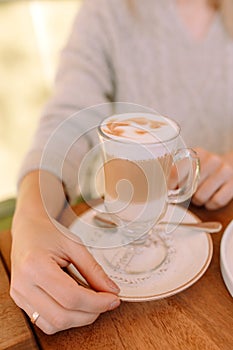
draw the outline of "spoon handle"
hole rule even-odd
[[[162,222],[158,224],[160,225],[164,225],[191,228],[192,230],[199,231],[203,231],[209,233],[213,233],[218,232],[222,229],[222,225],[220,222],[216,222],[214,221],[212,222],[204,222],[188,223],[180,222],[182,223],[170,222]]]
[[[196,231],[203,231],[208,233],[212,233],[219,232],[222,228],[222,224],[219,222],[211,221],[213,222],[199,222],[191,223],[179,222],[181,223],[175,222],[161,222],[157,225],[160,226],[165,226],[165,225],[169,226],[184,227],[189,228]],[[109,228],[117,228],[117,223],[113,222],[109,214],[105,213],[99,213],[94,216],[94,220],[96,224],[100,227]]]

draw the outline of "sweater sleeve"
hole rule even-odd
[[[108,102],[112,100],[114,95],[113,72],[109,58],[109,53],[111,49],[111,42],[108,37],[107,23],[106,0],[86,0],[75,19],[69,40],[61,54],[60,63],[55,81],[54,94],[45,108],[31,146],[25,157],[19,173],[18,183],[29,172],[36,169],[43,169],[51,172],[63,181],[71,198],[75,195],[77,180],[77,170],[84,156],[95,141],[96,132],[93,132],[101,117],[106,116],[110,111]]]

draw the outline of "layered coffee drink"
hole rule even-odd
[[[180,148],[181,142],[179,125],[170,119],[157,114],[143,113],[124,113],[107,118],[98,126],[98,131],[101,142],[104,158],[105,195],[104,202],[107,213],[111,215],[111,221],[115,221],[117,228],[114,233],[107,231],[105,236],[111,241],[118,238],[121,246],[114,249],[104,250],[103,255],[104,260],[113,271],[113,275],[117,272],[123,274],[117,281],[128,281],[128,275],[133,273],[134,277],[138,274],[150,274],[158,268],[163,270],[162,263],[166,264],[169,251],[166,238],[161,229],[157,225],[163,217],[166,211],[168,203],[174,204],[183,202],[192,196],[196,188],[199,175],[199,161],[197,155],[192,149]],[[169,190],[167,185],[172,165],[178,166],[184,161],[189,161],[189,170],[185,179],[181,182],[179,187],[173,190]]]
[[[139,226],[147,227],[156,223],[163,214],[166,209],[168,189],[167,188],[167,180],[171,169],[173,152],[176,148],[176,140],[179,133],[179,128],[176,123],[160,115],[128,113],[107,118],[101,124],[99,128],[99,135],[103,143],[104,157],[105,193],[105,206],[108,212],[113,214],[125,224],[131,224],[135,223]]]

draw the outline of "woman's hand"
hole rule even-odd
[[[220,208],[228,204],[233,198],[233,158],[230,154],[226,156],[221,156],[207,151],[201,148],[197,148],[196,151],[200,159],[200,178],[197,190],[192,199],[193,203],[198,206],[205,205],[206,208],[212,210]]]
[[[24,310],[31,317],[35,310],[40,315],[35,324],[46,333],[51,334],[68,328],[87,325],[96,320],[100,313],[113,309],[119,305],[120,301],[116,294],[119,293],[119,289],[112,280],[110,280],[103,270],[84,246],[71,240],[59,231],[48,216],[48,211],[53,218],[58,216],[64,206],[64,193],[62,183],[53,175],[45,171],[34,171],[25,176],[21,183],[17,200],[17,204],[12,227],[12,247],[11,260],[12,264],[10,293],[16,304]],[[62,269],[73,263],[94,290],[82,287]],[[46,198],[46,210],[42,198]]]
[[[197,189],[192,198],[193,204],[200,206],[204,205],[207,209],[212,210],[220,208],[228,204],[233,198],[233,153],[222,156],[209,152],[201,148],[194,149],[197,153],[200,160],[200,177]],[[179,168],[173,167],[171,173],[169,181],[169,187],[172,189],[179,187],[179,183],[183,182],[187,174],[187,164],[180,163]]]
[[[108,277],[96,262],[84,246],[69,239],[61,233],[56,228],[48,218],[33,218],[25,217],[19,221],[16,219],[13,225],[12,270],[11,288],[10,293],[12,297],[18,306],[25,310],[30,317],[36,310],[40,315],[35,324],[47,334],[51,334],[68,328],[86,325],[95,321],[99,314],[108,310],[112,310],[120,304],[119,298],[116,295],[119,291],[118,287]],[[67,266],[72,262],[92,287],[94,290],[87,289],[77,284],[62,268]]]

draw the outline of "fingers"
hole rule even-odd
[[[39,316],[36,322],[36,325],[47,334],[52,334],[62,330],[68,329],[74,327],[79,327],[85,325],[91,324],[96,320],[100,313],[89,312],[91,313],[74,310],[68,310],[64,308],[60,305],[43,291],[39,288],[35,286],[27,286],[28,293],[27,295],[27,299],[23,296],[19,294],[15,298],[17,305],[25,310],[29,317],[31,317],[34,311],[38,311]]]
[[[168,187],[171,189],[176,189],[177,187],[181,187],[184,185],[184,181],[186,181],[187,177],[190,172],[191,167],[190,160],[188,159],[182,159],[171,167],[171,169],[168,181]]]
[[[233,196],[233,179],[225,184],[217,191],[215,193],[209,200],[205,205],[207,209],[212,210],[214,210],[222,207],[226,205],[232,200]]]
[[[201,205],[207,202],[213,195],[216,191],[220,189],[223,184],[228,180],[228,173],[224,172],[222,168],[221,168],[216,171],[211,174],[213,175],[206,176],[199,186],[194,196],[194,200],[196,204],[200,204]]]
[[[120,301],[116,294],[120,289],[111,281],[103,270],[84,246],[69,239],[65,235],[61,235],[55,226],[51,224],[51,221],[33,219],[29,220],[22,221],[23,225],[17,228],[14,235],[11,257],[12,261],[11,286],[10,293],[15,302],[31,317],[36,310],[40,315],[36,323],[43,331],[50,334],[66,328],[81,326],[92,323],[96,319],[100,313],[113,309],[119,305]],[[86,279],[98,292],[80,286],[67,274],[61,269],[69,264],[72,262]]]
[[[112,309],[113,305],[118,306],[120,302],[119,298],[115,295],[111,293],[106,292],[102,292],[97,293],[94,291],[83,287],[77,284],[77,282],[61,269],[57,264],[52,262],[52,266],[48,265],[46,270],[43,275],[39,275],[35,281],[37,285],[41,288],[55,300],[59,304],[64,308],[68,310],[78,310],[86,312],[95,313],[101,313]]]
[[[38,327],[42,329],[45,333],[50,334],[73,327],[83,326],[91,323],[95,321],[99,314],[108,310],[112,310],[121,304],[119,299],[115,294],[101,292],[97,292],[85,288],[79,285],[58,266],[54,262],[50,267],[47,261],[47,269],[42,269],[43,272],[48,271],[48,273],[35,275],[36,279],[29,278],[33,274],[29,274],[27,280],[22,284],[22,279],[19,277],[16,282],[12,280],[10,293],[16,304],[24,310],[31,317],[34,311],[37,311],[40,315],[36,323]]]
[[[199,186],[210,176],[216,172],[221,166],[223,163],[223,161],[220,156],[217,155],[206,151],[204,150],[199,150],[198,155],[200,159],[201,167],[200,177],[199,182]]]
[[[95,290],[108,292],[118,294],[120,290],[118,286],[112,281],[97,262],[86,248],[80,244],[67,240],[67,245],[65,250],[68,255],[70,261],[76,266],[79,271],[87,281]]]
[[[100,313],[116,308],[120,303],[119,299],[115,294],[107,292],[97,292],[85,288],[79,285],[67,274],[63,271],[57,262],[55,257],[49,252],[44,253],[39,251],[35,260],[35,253],[27,254],[27,258],[17,265],[13,264],[13,267],[10,293],[15,302],[31,317],[34,311],[39,312],[40,316],[36,323],[45,333],[51,334],[61,330],[73,327],[83,326],[92,323],[97,318]],[[74,250],[79,257],[84,259],[84,263],[94,260],[90,253],[86,254],[86,248],[66,239],[63,242],[65,247],[67,241],[75,246]],[[100,276],[107,278],[106,274],[101,270]],[[77,248],[81,248],[81,254]],[[94,270],[89,273],[95,273]]]
[[[200,153],[201,167],[201,175],[199,184],[196,192],[192,199],[193,203],[198,206],[205,205],[207,209],[211,210],[220,208],[229,203],[229,202],[233,197],[233,167],[228,163],[221,157],[203,150],[202,149]]]

